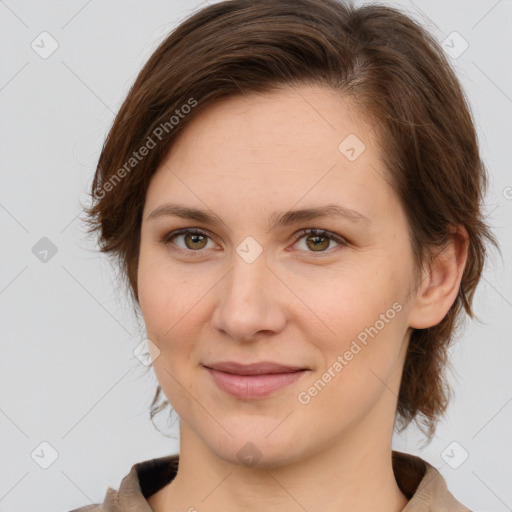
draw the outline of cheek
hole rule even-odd
[[[177,276],[175,272],[163,271],[157,265],[147,266],[145,271],[141,273],[141,283],[139,297],[142,313],[148,337],[158,348],[158,356],[153,362],[153,369],[164,394],[172,407],[181,418],[190,406],[190,394],[197,395],[193,388],[194,383],[189,381],[185,372],[188,368],[194,356],[194,341],[197,337],[197,324],[196,319],[200,311],[195,294],[189,292],[190,286],[187,278]]]
[[[164,393],[180,415],[183,413],[183,406],[189,398],[187,391],[193,393],[194,383],[188,378],[191,365],[196,365],[199,358],[197,342],[200,328],[207,321],[206,300],[200,301],[211,287],[203,279],[178,272],[175,265],[171,266],[166,262],[158,262],[149,258],[141,258],[140,273],[139,300],[148,338],[158,347],[159,353],[153,364],[153,368]]]
[[[320,323],[326,335],[323,339],[332,341],[328,344],[334,349],[343,349],[346,344],[358,337],[364,342],[365,337],[370,337],[366,329],[376,324],[379,331],[386,330],[393,321],[397,314],[393,305],[399,298],[397,282],[392,280],[389,270],[380,265],[380,272],[374,271],[370,268],[344,269],[342,274],[331,275],[329,279],[323,282],[314,281],[315,287],[304,288],[302,295],[297,294],[310,309],[308,317],[315,317],[315,323]],[[381,314],[385,323],[380,320]]]
[[[179,274],[176,268],[171,266],[168,262],[163,261],[161,256],[142,249],[139,263],[138,276],[139,303],[149,337],[153,336],[158,344],[173,335],[174,330],[179,329],[182,322],[186,323],[186,316],[192,310],[198,299],[193,289],[196,283],[185,276]]]
[[[322,351],[324,368],[318,369],[328,371],[336,375],[335,380],[346,390],[357,395],[361,387],[380,388],[379,378],[385,381],[394,370],[402,343],[405,327],[404,319],[405,311],[399,281],[393,278],[392,270],[381,267],[379,277],[369,271],[366,275],[354,273],[349,277],[335,286],[330,293],[321,298],[317,295],[318,301],[316,305],[323,322],[329,329],[323,329],[327,334],[316,343],[313,331],[309,332],[309,338]]]
[[[337,336],[335,342],[323,346],[323,353],[325,364],[301,390],[304,394],[302,400],[310,399],[310,406],[319,411],[329,410],[333,417],[341,419],[332,425],[335,430],[340,428],[340,423],[345,427],[357,422],[368,413],[384,395],[389,395],[386,400],[394,400],[395,396],[391,383],[392,377],[399,369],[399,356],[402,339],[399,312],[391,319],[394,311],[388,315],[389,323],[384,325],[374,320],[372,314],[359,311],[339,325],[341,334]]]

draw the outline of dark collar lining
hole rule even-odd
[[[179,455],[172,455],[170,456],[156,458],[135,464],[136,469],[142,494],[146,499],[154,494],[170,482],[176,476],[178,465]]]
[[[395,477],[397,484],[401,491],[408,499],[412,498],[427,470],[427,463],[419,457],[402,452],[392,451],[392,464]]]

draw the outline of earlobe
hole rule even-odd
[[[409,324],[411,328],[422,329],[437,325],[442,321],[455,301],[459,292],[463,272],[467,262],[469,238],[466,229],[462,226],[450,229],[450,238],[445,248],[436,254],[435,258],[423,274],[422,280],[414,298],[409,317]]]

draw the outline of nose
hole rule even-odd
[[[240,341],[250,341],[256,339],[258,334],[272,334],[279,333],[286,325],[289,309],[285,303],[285,294],[290,293],[271,268],[267,264],[264,252],[255,261],[248,263],[237,254],[234,255],[232,268],[216,287],[217,300],[212,319],[213,327],[234,339]]]

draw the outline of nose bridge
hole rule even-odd
[[[235,338],[242,339],[248,339],[254,336],[258,331],[277,331],[281,329],[286,319],[284,309],[279,301],[278,288],[275,282],[277,278],[268,266],[266,255],[263,251],[254,259],[246,257],[249,252],[242,252],[247,248],[242,242],[233,257],[231,269],[224,280],[220,294],[213,317],[214,327],[221,329]]]
[[[269,278],[272,274],[267,266],[267,261],[266,254],[262,252],[259,256],[252,261],[244,257],[244,255],[240,256],[238,247],[237,254],[233,254],[232,265],[232,269],[229,275],[224,295],[225,301],[223,302],[231,308],[240,309],[247,313],[251,310],[254,315],[260,310],[265,308],[270,297],[268,295],[268,287],[273,285],[269,282]]]

